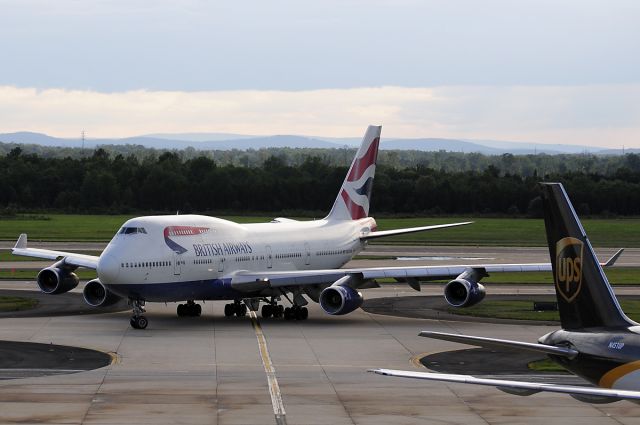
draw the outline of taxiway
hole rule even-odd
[[[0,381],[0,423],[41,424],[279,424],[575,424],[640,424],[640,407],[627,401],[600,406],[581,403],[568,396],[541,394],[525,397],[512,396],[491,388],[383,377],[365,371],[377,367],[421,370],[419,359],[426,355],[465,348],[457,344],[417,337],[419,330],[454,332],[534,342],[541,335],[557,327],[525,324],[491,324],[475,321],[439,320],[401,317],[358,310],[349,315],[337,317],[325,315],[317,305],[310,305],[310,319],[299,322],[278,319],[224,318],[224,302],[206,302],[200,318],[176,317],[174,304],[147,304],[149,327],[142,332],[129,327],[129,311],[82,315],[1,318],[0,339],[84,347],[112,354],[115,361],[107,367],[79,373]],[[386,285],[382,288],[363,291],[366,298],[412,297],[442,293],[439,285],[423,285],[423,292],[418,293],[404,285]],[[470,252],[462,248],[451,248],[447,256],[478,256],[518,260],[493,248]],[[0,282],[0,289],[36,290],[34,282]],[[551,287],[526,287],[523,291],[551,294]],[[495,357],[495,368],[499,370],[503,359]],[[620,292],[637,293],[637,288],[624,288]],[[609,255],[609,250],[597,250],[602,257]],[[500,285],[501,293],[514,289]],[[539,258],[527,261],[546,261],[541,253]],[[418,256],[427,256],[423,247]]]
[[[117,360],[105,368],[80,373],[0,381],[0,423],[103,424],[139,423],[158,424],[262,424],[277,423],[300,424],[433,424],[448,423],[471,424],[540,424],[544,423],[621,424],[640,423],[640,408],[628,402],[620,402],[609,405],[588,405],[564,396],[540,394],[529,397],[510,396],[495,389],[452,384],[446,385],[378,376],[365,372],[370,368],[419,368],[417,359],[426,354],[462,348],[458,345],[416,337],[419,330],[427,329],[533,341],[554,326],[510,325],[402,318],[358,311],[343,317],[326,316],[316,305],[310,307],[310,319],[302,322],[258,319],[277,384],[284,414],[278,423],[272,396],[273,390],[251,318],[224,318],[222,302],[204,304],[204,315],[199,318],[177,318],[174,305],[149,304],[148,315],[151,325],[144,331],[130,329],[127,312],[90,315],[0,319],[0,339],[59,344],[89,348],[113,354]],[[367,297],[411,296],[414,292],[403,286],[392,286],[365,292]],[[496,368],[500,368],[501,358],[495,358]]]

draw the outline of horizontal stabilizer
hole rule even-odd
[[[426,331],[421,331],[419,336],[459,343],[486,348],[495,349],[503,349],[517,351],[529,351],[571,358],[575,358],[579,353],[575,350],[569,348],[553,346],[536,343],[530,343],[515,341],[490,338],[473,336],[454,334]]]
[[[418,227],[399,229],[390,230],[384,231],[377,231],[373,232],[360,236],[360,240],[368,240],[383,237],[399,235],[412,233],[433,230],[445,228],[461,226],[471,224],[474,222],[459,222],[461,223],[456,223],[436,225]]]
[[[372,369],[371,372],[382,375],[409,378],[449,382],[493,386],[507,392],[514,394],[530,394],[542,391],[569,394],[580,400],[591,400],[592,402],[603,398],[608,398],[610,402],[621,400],[640,400],[640,392],[636,391],[609,389],[606,389],[594,387],[570,386],[540,383],[494,379],[489,379],[477,378],[467,375],[446,374],[408,371],[385,369]]]

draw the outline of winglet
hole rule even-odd
[[[611,258],[601,265],[604,267],[609,267],[613,266],[618,259],[620,257],[624,250],[624,248],[620,248]]]
[[[19,238],[16,243],[14,247],[14,249],[23,249],[27,248],[27,234],[25,233],[21,233],[23,234],[20,234]]]

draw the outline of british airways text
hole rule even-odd
[[[246,242],[236,242],[238,243],[193,244],[194,252],[197,257],[204,256],[236,255],[237,254],[251,254],[253,251],[251,246]]]

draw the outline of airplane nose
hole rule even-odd
[[[98,263],[97,272],[99,278],[102,283],[107,284],[111,284],[116,283],[117,278],[120,271],[120,263],[118,258],[111,253],[107,252],[103,252]]]

